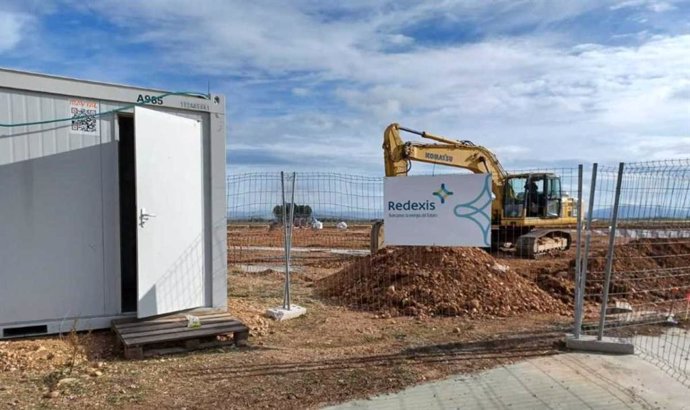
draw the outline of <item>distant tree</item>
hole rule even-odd
[[[273,213],[275,219],[283,220],[282,219],[282,214],[283,206],[281,205],[276,205],[273,209],[272,213]]]
[[[294,204],[294,218],[310,218],[312,215],[312,208],[308,205],[304,205]],[[283,211],[285,210],[287,219],[290,215],[291,208],[293,204],[287,203],[285,206],[281,205],[276,205],[273,209],[273,214],[276,219],[282,221],[283,217]]]

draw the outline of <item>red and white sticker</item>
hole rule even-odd
[[[99,105],[97,101],[86,100],[82,99],[71,98],[69,101],[69,116],[72,118],[70,126],[70,133],[75,134],[98,135],[99,131],[99,121],[98,117],[99,111]]]

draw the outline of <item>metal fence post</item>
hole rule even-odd
[[[600,316],[598,334],[598,340],[602,340],[605,322],[605,316],[607,308],[609,290],[614,253],[614,249],[618,212],[621,189],[624,166],[622,162],[619,165],[612,218],[609,236],[609,240],[607,257],[605,275],[605,279],[603,291]]]
[[[581,330],[582,323],[584,316],[584,298],[586,286],[588,258],[590,247],[592,234],[591,229],[596,188],[598,164],[594,163],[592,167],[592,174],[591,178],[589,199],[587,217],[587,221],[585,229],[585,245],[583,254],[581,256],[582,259],[580,265],[580,287],[578,295],[579,297],[578,305],[580,306],[580,322],[576,329]]]
[[[284,302],[286,310],[291,310],[291,299],[290,290],[291,274],[290,270],[292,238],[293,227],[294,223],[294,210],[295,206],[294,202],[295,194],[296,173],[294,171],[292,177],[291,196],[291,200],[289,221],[287,239],[286,262],[286,271],[285,294]]]
[[[577,237],[575,275],[575,296],[574,300],[575,310],[575,318],[574,337],[579,338],[581,333],[582,319],[581,291],[581,261],[582,245],[581,241],[582,233],[582,218],[583,166],[581,163],[578,167],[578,190],[577,215]]]
[[[289,285],[289,261],[288,256],[289,250],[287,224],[287,204],[285,198],[285,182],[284,173],[285,172],[281,171],[281,185],[282,205],[283,203],[282,212],[283,233],[284,239],[284,251],[285,273],[284,295],[283,306],[284,309],[288,309],[287,292]]]

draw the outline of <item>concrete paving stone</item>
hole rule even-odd
[[[676,378],[638,355],[614,356],[584,353],[567,353],[559,355],[532,359],[511,365],[498,367],[475,375],[458,375],[442,380],[412,387],[395,394],[388,394],[328,407],[333,410],[360,409],[563,409],[690,409],[690,389]]]

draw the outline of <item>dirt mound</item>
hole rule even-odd
[[[627,272],[648,269],[654,269],[683,268],[690,267],[690,239],[638,239],[615,248],[614,268],[616,272]],[[605,252],[601,251],[596,262],[592,267],[601,270],[605,269]]]
[[[690,239],[638,239],[615,247],[612,278],[609,292],[612,300],[636,300],[648,302],[658,302],[683,298],[690,290]],[[574,282],[575,262],[573,258],[567,266],[555,264],[551,267],[541,269],[537,272],[536,281],[539,286],[550,294],[567,304],[571,304],[574,297]],[[586,291],[587,299],[596,302],[600,301],[605,277],[606,259],[607,253],[606,249],[599,249],[592,252],[588,260]]]
[[[574,275],[574,270],[570,271],[566,269],[558,269],[554,271],[540,270],[536,277],[536,282],[538,286],[549,294],[566,304],[572,306],[574,299],[575,290]]]
[[[690,289],[690,239],[638,239],[615,248],[612,279],[609,292],[614,296],[652,301],[670,300],[683,298]],[[604,276],[606,264],[606,250],[601,250],[590,257],[588,264],[587,293],[602,293]]]
[[[526,311],[549,312],[566,314],[567,308],[563,303],[551,297],[533,283],[498,263],[484,251],[474,248],[452,248],[411,247],[405,248],[387,248],[380,251],[374,256],[362,258],[340,271],[317,282],[316,293],[356,308],[384,312],[393,315],[425,316],[430,315],[459,316],[464,315],[483,315],[506,316]]]

